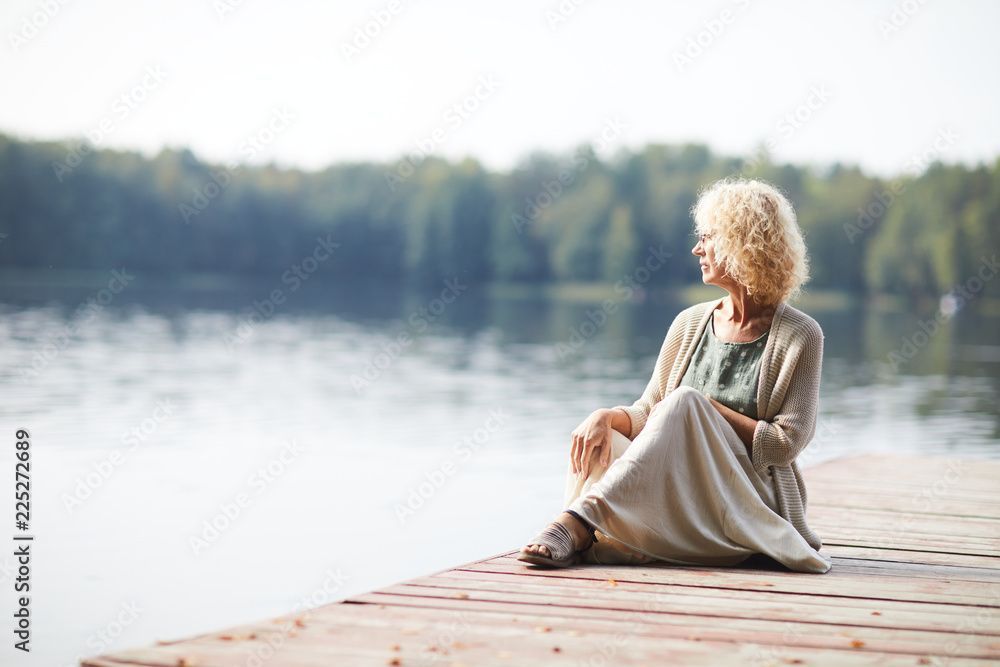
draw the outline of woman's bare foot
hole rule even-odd
[[[573,536],[573,547],[574,551],[578,551],[587,547],[592,543],[590,533],[580,520],[567,512],[563,512],[553,521],[563,525],[570,531]],[[550,558],[551,554],[547,546],[533,543],[523,547],[525,552],[533,555],[537,555]]]

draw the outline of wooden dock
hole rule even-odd
[[[290,616],[84,660],[86,667],[159,666],[225,667],[380,665],[588,665],[937,665],[1000,664],[1000,461],[880,455],[841,458],[803,470],[809,495],[808,521],[825,542],[822,551],[835,562],[831,571],[822,575],[791,572],[763,555],[734,568],[681,567],[665,564],[638,566],[578,566],[566,569],[540,569],[514,559],[517,549]]]

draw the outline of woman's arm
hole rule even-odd
[[[710,402],[733,427],[742,442],[746,448],[748,457],[752,455],[752,444],[754,433],[759,421],[733,410],[710,396],[707,396]]]
[[[631,431],[631,419],[627,411],[623,408],[610,408],[609,411],[611,413],[609,417],[610,421],[609,423],[611,428],[629,438]]]
[[[788,466],[810,442],[816,431],[824,341],[824,335],[818,324],[814,324],[803,342],[787,385],[779,412],[770,421],[762,419],[757,422],[752,439],[752,459],[755,469],[764,470],[771,466]]]

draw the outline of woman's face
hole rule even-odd
[[[703,283],[722,286],[726,279],[725,266],[716,263],[714,253],[711,234],[702,234],[697,243],[692,250],[692,253],[700,258],[699,260]]]

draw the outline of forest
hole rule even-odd
[[[402,158],[394,163],[341,163],[315,171],[256,165],[206,163],[187,149],[164,149],[151,158],[140,153],[96,148],[85,142],[28,141],[0,133],[0,267],[7,269],[114,269],[171,275],[194,272],[279,275],[321,250],[331,256],[318,270],[337,281],[431,284],[455,277],[465,282],[614,282],[631,273],[652,254],[670,255],[647,279],[650,287],[700,283],[700,275],[689,253],[695,241],[689,210],[701,188],[721,177],[740,175],[768,180],[782,189],[794,204],[809,250],[812,279],[806,288],[935,298],[960,288],[993,298],[1000,296],[994,276],[1000,237],[1000,163],[974,165],[912,162],[893,178],[879,178],[844,164],[821,167],[774,163],[763,149],[754,156],[722,156],[699,144],[651,145],[602,158],[587,143],[565,154],[531,153],[507,172],[489,171],[474,159]]]

